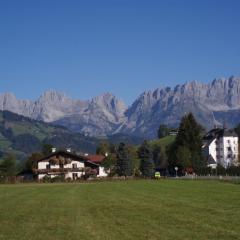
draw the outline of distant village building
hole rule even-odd
[[[169,131],[169,135],[172,136],[177,136],[178,132],[178,129],[173,129]]]
[[[231,130],[224,128],[215,128],[210,131],[204,136],[203,141],[203,148],[202,146],[204,156],[207,158],[208,164],[209,166],[214,167],[218,164],[226,168],[230,166],[233,166],[238,165],[238,137],[236,133],[232,130]]]
[[[102,166],[100,166],[100,156],[94,158],[98,159],[97,163],[90,161],[89,156],[81,156],[71,153],[69,150],[65,151],[57,151],[54,148],[52,154],[38,161],[37,169],[34,170],[37,175],[39,180],[43,179],[46,176],[53,178],[58,176],[62,176],[66,179],[70,179],[75,180],[87,175],[88,174],[92,174],[98,177],[103,177],[107,176]]]

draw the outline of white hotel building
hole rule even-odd
[[[209,166],[213,167],[217,165],[218,164],[226,168],[230,166],[234,166],[238,165],[238,137],[236,133],[232,130],[220,128],[215,128],[210,131],[204,136],[203,141],[203,152],[204,154],[207,158]]]

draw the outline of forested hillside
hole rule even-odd
[[[74,133],[61,126],[56,126],[46,123],[39,121],[33,120],[29,118],[7,111],[0,111],[0,157],[6,153],[10,152],[16,154],[19,158],[23,158],[30,153],[35,151],[39,151],[43,144],[51,144],[57,147],[62,148],[70,147],[84,153],[85,152],[95,152],[99,140],[89,137],[84,136],[78,133]]]

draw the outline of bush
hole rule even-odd
[[[63,176],[57,176],[53,178],[51,178],[51,182],[65,182],[65,177]]]
[[[44,183],[48,183],[51,182],[51,177],[47,175],[45,175],[42,179],[42,180]]]

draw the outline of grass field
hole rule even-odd
[[[163,150],[165,151],[166,147],[174,142],[175,138],[175,136],[167,136],[160,139],[154,140],[153,140],[149,142],[151,144],[149,145],[153,147],[156,146],[160,146],[162,149]]]
[[[148,180],[127,181],[92,183],[46,184],[0,185],[0,239],[8,240],[21,239],[33,240],[38,239],[44,240],[57,239],[107,239],[112,240],[131,239],[161,239],[202,240],[211,239],[215,240],[234,239],[240,239],[240,185],[215,181],[165,180],[154,181]]]

